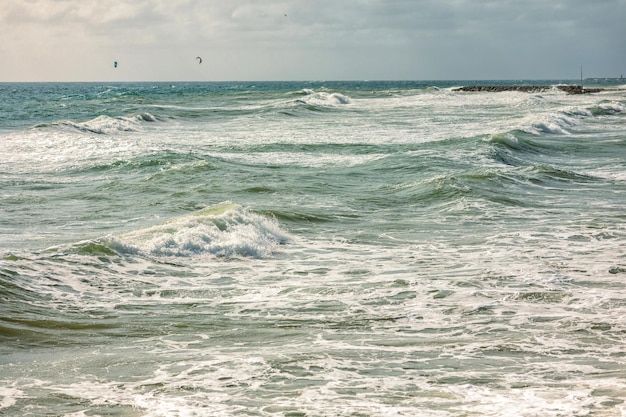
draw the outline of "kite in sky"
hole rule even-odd
[[[200,65],[202,62],[202,58],[198,56],[197,58],[196,56],[196,60],[200,61],[199,62]]]
[[[114,61],[114,68],[117,68],[118,64],[118,62],[116,61]]]

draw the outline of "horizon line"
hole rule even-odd
[[[297,83],[316,82],[470,82],[480,82],[491,81],[506,82],[547,81],[572,81],[579,82],[581,79],[571,78],[487,78],[481,79],[477,78],[467,79],[323,79],[277,80],[265,79],[217,80],[73,80],[75,81],[44,80],[0,81],[0,84],[16,83],[230,83],[243,82],[250,83],[257,82],[261,83],[280,82]],[[588,77],[583,80],[624,80],[626,83],[626,78],[620,77]]]

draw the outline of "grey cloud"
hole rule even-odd
[[[157,73],[145,74],[159,62],[159,77],[176,77],[179,57],[202,52],[215,57],[214,62],[201,68],[211,69],[210,78],[296,78],[307,77],[375,78],[504,77],[551,77],[566,71],[587,58],[598,66],[598,71],[626,71],[624,53],[626,0],[361,0],[109,0],[105,2],[93,0],[5,0],[0,15],[4,33],[0,53],[13,57],[10,64],[0,69],[0,80],[29,71],[20,67],[26,54],[41,51],[42,60],[54,61],[55,57],[46,51],[65,47],[65,60],[82,62],[85,54],[106,51],[110,54],[125,55],[138,63],[129,77],[148,78]],[[87,77],[92,69],[77,65],[81,77]],[[178,76],[184,78],[198,75],[182,71]]]

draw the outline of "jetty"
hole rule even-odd
[[[453,91],[474,92],[493,92],[516,91],[534,93],[544,92],[556,88],[570,94],[579,94],[598,93],[605,90],[600,88],[584,88],[579,85],[564,85],[548,86],[526,85],[521,85],[517,86],[511,85],[502,85],[500,86],[467,86],[454,89]]]

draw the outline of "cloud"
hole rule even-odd
[[[0,53],[7,63],[0,68],[0,80],[25,79],[134,79],[138,80],[177,79],[227,79],[466,78],[534,78],[566,76],[581,64],[597,68],[597,72],[624,71],[624,53],[626,0],[462,0],[228,0],[23,0],[5,0],[0,14],[3,36]],[[206,66],[191,66],[196,55],[206,56]],[[111,73],[110,64],[114,58],[120,61],[119,71]]]

